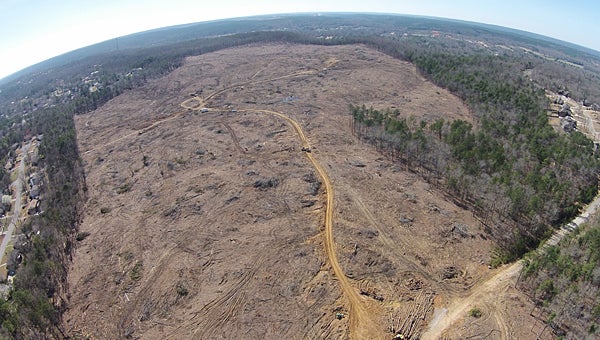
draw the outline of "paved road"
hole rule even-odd
[[[19,165],[18,174],[17,179],[13,183],[13,187],[15,190],[16,197],[13,209],[13,213],[11,221],[0,245],[0,254],[4,255],[7,246],[12,237],[15,228],[21,212],[22,200],[22,192],[24,180],[25,166],[25,159],[30,146],[30,142],[22,147],[22,159]]]

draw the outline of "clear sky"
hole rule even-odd
[[[302,12],[375,12],[434,16],[486,23],[514,28],[541,34],[600,50],[600,0],[594,0],[377,0],[297,0],[293,1],[279,0],[149,0],[0,0],[0,78],[36,63],[75,49],[120,36],[159,27],[218,19],[266,14]]]

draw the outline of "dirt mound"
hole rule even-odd
[[[69,332],[101,338],[133,337],[152,338],[349,338],[350,304],[327,260],[323,234],[327,189],[308,158],[315,157],[331,180],[334,246],[337,257],[352,289],[374,325],[370,338],[388,338],[395,332],[419,334],[432,314],[434,301],[463,294],[465,290],[491,275],[486,265],[492,244],[487,240],[478,221],[470,213],[447,201],[417,177],[382,158],[371,146],[357,142],[350,133],[348,109],[349,103],[380,108],[398,108],[402,114],[426,118],[469,119],[468,110],[457,98],[419,77],[414,67],[362,46],[261,45],[226,50],[187,59],[184,66],[163,78],[113,99],[99,110],[76,117],[79,144],[86,166],[89,199],[81,231],[91,235],[79,243],[69,277],[71,299],[64,319]],[[268,112],[278,112],[297,121],[311,146],[307,150],[288,121]],[[452,277],[443,278],[446,269],[454,267]]]

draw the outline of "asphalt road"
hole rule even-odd
[[[25,166],[25,159],[30,146],[30,142],[22,147],[22,159],[19,165],[18,174],[17,178],[12,184],[15,189],[15,196],[16,194],[15,202],[13,208],[13,213],[11,221],[0,245],[0,254],[4,255],[9,242],[10,241],[20,215],[22,207],[22,192],[24,180]]]

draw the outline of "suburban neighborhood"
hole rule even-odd
[[[1,236],[0,253],[2,258],[0,262],[0,294],[7,294],[13,282],[16,268],[22,260],[22,256],[18,250],[18,243],[29,236],[24,234],[23,227],[29,220],[30,216],[42,213],[41,208],[43,177],[41,171],[37,168],[38,160],[38,147],[43,137],[41,135],[32,137],[29,141],[24,142],[20,145],[13,145],[15,158],[9,158],[4,168],[10,173],[12,182],[8,188],[3,188],[2,203],[0,210]]]

